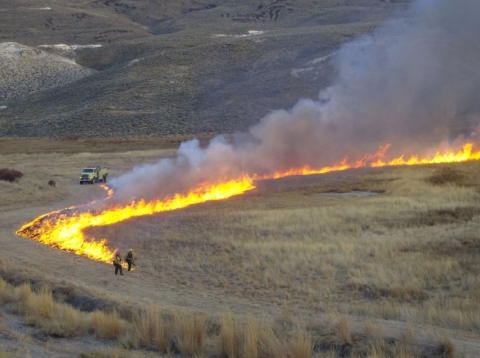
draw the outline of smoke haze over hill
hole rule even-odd
[[[182,143],[175,158],[161,160],[155,164],[142,165],[110,182],[118,191],[117,197],[121,200],[160,198],[192,188],[203,182],[216,182],[220,180],[237,178],[244,174],[269,174],[307,165],[316,168],[332,165],[347,156],[353,160],[360,159],[364,154],[375,152],[380,145],[391,143],[391,155],[426,154],[443,146],[462,142],[466,139],[474,140],[477,134],[475,130],[480,118],[480,105],[477,97],[480,89],[480,47],[477,36],[480,31],[480,3],[475,0],[458,1],[444,0],[418,0],[405,12],[398,14],[371,34],[359,38],[342,46],[332,59],[337,73],[336,81],[319,95],[319,100],[301,99],[291,110],[277,110],[266,116],[246,133],[239,133],[230,141],[221,136],[213,139],[207,148],[200,148],[197,140]]]

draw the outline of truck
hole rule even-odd
[[[81,184],[86,183],[90,183],[92,184],[100,182],[106,183],[107,179],[108,171],[106,167],[104,166],[92,166],[90,167],[86,167],[83,169],[79,179],[79,183]]]

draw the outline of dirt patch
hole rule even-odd
[[[424,249],[430,251],[433,255],[457,259],[458,264],[462,267],[462,269],[476,274],[480,274],[480,263],[478,259],[478,256],[480,252],[480,236],[477,236],[470,234],[457,238],[453,238],[443,245],[430,246]]]
[[[376,196],[380,194],[379,192],[365,191],[352,191],[348,192],[340,192],[342,193],[337,192],[333,192],[319,193],[315,195],[330,197],[346,198],[355,197],[361,198],[365,197]]]
[[[463,184],[465,177],[461,172],[449,167],[445,167],[447,168],[442,168],[437,171],[432,175],[426,179],[426,182],[433,185],[441,185],[454,184],[459,185]]]
[[[480,214],[480,208],[476,207],[461,207],[459,208],[451,209],[433,210],[418,214],[413,217],[402,219],[386,220],[382,223],[388,228],[415,227],[430,226],[450,224],[458,224],[467,222],[472,220],[473,217]]]
[[[410,284],[402,285],[397,285],[390,287],[378,287],[374,285],[362,284],[351,284],[353,283],[345,285],[345,288],[350,291],[357,291],[362,294],[365,298],[372,299],[392,298],[402,302],[423,301],[427,300],[430,296],[423,288],[417,285]]]

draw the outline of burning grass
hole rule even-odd
[[[385,191],[381,196],[364,198],[320,198],[307,193],[319,192],[330,186],[334,176],[318,178],[317,184],[304,182],[288,189],[281,189],[266,196],[259,190],[231,202],[215,203],[153,218],[141,218],[113,227],[105,227],[88,230],[94,235],[116,238],[116,246],[125,247],[134,241],[144,269],[149,270],[163,281],[201,291],[207,288],[223,294],[264,301],[280,307],[286,304],[301,308],[312,308],[318,312],[345,311],[370,317],[390,318],[444,326],[458,326],[469,329],[479,329],[479,300],[463,294],[466,281],[472,289],[478,282],[479,266],[474,263],[477,226],[480,222],[478,204],[480,197],[476,187],[452,185],[440,188],[425,181],[431,169],[419,170],[404,168],[383,173],[375,171],[363,177],[363,187],[371,182]],[[464,318],[463,323],[454,315],[455,311]],[[466,164],[476,171],[476,163]],[[358,180],[350,184],[358,188]],[[448,302],[449,310],[441,308]]]
[[[229,319],[211,315],[218,310],[212,307],[198,323],[189,319],[198,313],[186,312],[187,326],[174,325],[173,317],[181,312],[156,307],[135,316],[119,312],[119,319],[134,323],[135,331],[118,329],[120,342],[131,348],[151,347],[164,352],[184,351],[199,355],[214,346],[218,356],[266,355],[283,357],[287,354],[308,356],[309,346],[314,357],[356,355],[407,357],[452,355],[461,356],[452,337],[453,350],[444,342],[430,341],[420,333],[424,327],[441,327],[449,332],[480,332],[480,310],[480,267],[478,263],[478,227],[480,223],[478,175],[480,171],[477,161],[464,164],[372,169],[284,179],[264,182],[244,196],[190,207],[182,210],[131,219],[114,225],[96,227],[85,230],[86,235],[109,238],[110,244],[125,253],[132,246],[138,257],[138,280],[128,283],[140,291],[132,293],[136,299],[145,298],[144,286],[154,286],[159,283],[209,297],[213,295],[229,300],[263,305],[267,316],[284,311],[274,328],[233,315]],[[84,154],[66,159],[52,154],[42,161],[36,156],[8,156],[6,163],[30,174],[21,183],[27,187],[37,185],[27,169],[29,159],[44,173],[57,172],[58,191],[35,190],[18,196],[18,202],[31,202],[32,196],[46,206],[61,195],[72,202],[96,192],[103,196],[101,188],[78,186],[74,179],[68,181],[66,173],[79,159],[98,162],[103,158]],[[54,309],[53,318],[29,318],[28,322],[53,336],[71,336],[68,326],[87,333],[93,322],[89,315],[63,307]],[[126,168],[157,153],[132,153],[112,157],[109,166]],[[328,197],[315,194],[328,191],[348,192],[353,190],[366,190],[382,193],[371,197]],[[391,332],[399,322],[413,324],[416,333]],[[60,275],[87,283],[81,272],[74,274],[62,271]],[[439,175],[454,179],[439,184],[428,179]],[[54,323],[57,312],[64,311],[63,324]],[[18,301],[23,302],[28,293],[25,288]],[[6,210],[13,201],[1,203]],[[56,268],[42,266],[46,273]],[[92,312],[103,304],[96,304],[92,305]],[[53,157],[57,166],[48,166]],[[73,179],[79,173],[71,170]],[[335,317],[325,322],[324,316]]]
[[[421,159],[415,155],[406,161],[403,156],[384,162],[385,154],[390,145],[380,147],[375,154],[367,154],[360,160],[352,162],[346,158],[342,161],[333,165],[315,169],[305,165],[285,171],[261,175],[246,173],[234,179],[218,178],[214,180],[195,184],[185,192],[176,192],[166,197],[147,200],[143,198],[131,199],[131,203],[121,204],[110,204],[106,202],[97,210],[71,210],[67,212],[57,211],[41,216],[33,221],[24,225],[16,234],[31,238],[46,244],[100,261],[109,262],[114,251],[110,250],[105,239],[88,238],[84,234],[84,230],[92,227],[110,225],[133,218],[180,209],[196,204],[225,199],[244,193],[255,188],[255,183],[260,180],[275,179],[296,175],[303,175],[322,174],[356,168],[413,165],[452,162],[460,162],[480,158],[480,152],[475,149],[473,143],[463,145],[462,151],[445,153],[438,152],[434,157]]]

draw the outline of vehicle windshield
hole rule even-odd
[[[85,168],[84,170],[83,168],[83,173],[93,173],[94,171],[94,169],[92,168]]]

